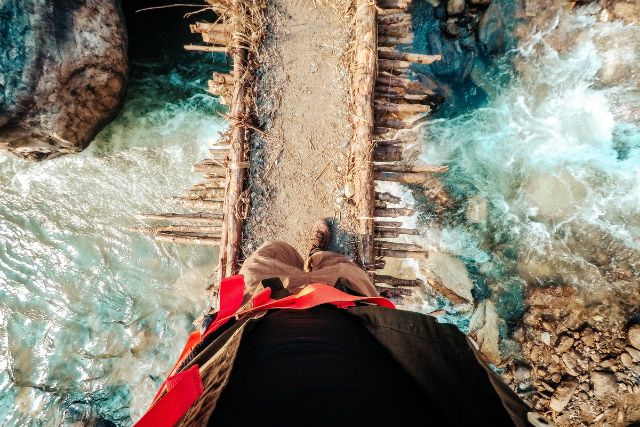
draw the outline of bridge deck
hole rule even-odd
[[[406,184],[424,187],[426,195],[443,204],[447,200],[433,174],[447,169],[411,164],[407,148],[416,140],[408,129],[429,112],[435,94],[411,76],[412,63],[428,64],[440,58],[398,51],[397,46],[412,42],[410,0],[313,0],[207,0],[220,18],[215,22],[200,22],[190,26],[193,32],[201,33],[206,46],[187,46],[192,50],[226,52],[232,56],[235,68],[231,74],[215,73],[208,89],[230,105],[229,130],[211,150],[211,156],[193,167],[204,174],[203,180],[180,198],[184,205],[199,210],[194,214],[147,214],[146,219],[179,223],[145,228],[158,239],[169,242],[220,245],[220,276],[236,274],[245,255],[265,240],[280,239],[293,243],[303,253],[307,231],[317,217],[334,217],[339,236],[332,249],[352,253],[389,295],[409,295],[409,288],[426,286],[421,279],[393,277],[405,259],[424,260],[428,254],[417,242],[413,206],[406,206],[401,197],[381,190],[380,183],[393,182],[385,187],[397,189]],[[455,303],[465,302],[436,282],[427,278],[430,287]]]

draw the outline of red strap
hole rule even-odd
[[[195,365],[187,370],[179,373],[170,378],[167,382],[168,391],[135,425],[135,427],[173,427],[191,406],[203,393],[203,386],[199,370],[199,366]]]
[[[208,330],[215,330],[222,324],[229,320],[237,310],[241,307],[245,289],[244,279],[242,275],[237,275],[222,279],[220,286],[220,296],[219,311],[216,319],[226,319],[223,323],[215,321]],[[153,401],[156,401],[163,391],[169,380],[175,371],[194,348],[204,338],[199,331],[195,331],[190,334],[181,354],[171,370],[169,375],[155,396]]]
[[[222,280],[220,286],[220,292],[219,311],[216,319],[221,319],[234,314],[241,307],[245,291],[244,277],[241,275],[236,275]]]
[[[272,289],[267,288],[254,298],[251,308],[238,312],[234,312],[226,317],[218,316],[216,320],[202,337],[203,339],[233,317],[251,312],[272,309],[295,309],[302,310],[312,308],[324,304],[331,304],[343,308],[355,305],[355,302],[366,302],[389,308],[395,308],[394,304],[386,298],[380,297],[360,297],[347,294],[327,284],[316,283],[308,285],[297,294],[293,295],[277,300],[273,300],[269,298]]]

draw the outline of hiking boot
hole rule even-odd
[[[309,255],[315,252],[324,250],[328,249],[331,236],[330,226],[326,219],[318,219],[315,223],[312,229],[309,240]]]

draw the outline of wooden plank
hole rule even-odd
[[[390,217],[394,218],[402,216],[411,216],[415,213],[414,209],[408,208],[387,208],[385,209],[376,209],[374,213],[374,217]]]
[[[158,214],[154,213],[146,213],[137,215],[138,218],[144,220],[171,221],[177,222],[194,223],[206,224],[211,223],[216,223],[222,221],[222,215],[213,213],[203,213],[162,213]]]
[[[355,18],[355,71],[353,79],[354,107],[354,116],[358,118],[355,122],[354,127],[355,137],[351,147],[351,153],[355,166],[353,179],[355,190],[354,198],[358,220],[359,246],[360,257],[365,267],[375,262],[374,232],[374,210],[375,194],[372,163],[374,126],[373,99],[377,70],[377,47],[376,10],[375,3],[368,0],[357,0]]]
[[[444,165],[435,166],[429,165],[415,165],[393,164],[378,164],[374,165],[374,172],[386,172],[409,173],[443,173],[448,171],[448,166]]]
[[[226,53],[228,49],[227,47],[217,46],[212,46],[190,45],[184,45],[184,49],[188,51],[214,52]]]
[[[410,53],[403,52],[399,52],[392,48],[378,47],[378,54],[379,58],[383,59],[392,60],[401,60],[413,63],[423,64],[428,65],[433,63],[442,59],[441,55],[430,55]]]
[[[220,258],[220,266],[219,270],[222,278],[237,274],[239,268],[238,261],[241,256],[241,250],[243,219],[238,209],[244,189],[245,168],[231,168],[227,180],[228,186],[223,210],[224,218],[224,226],[222,230]],[[245,94],[248,78],[246,66],[247,62],[248,49],[237,48],[232,50],[232,56],[236,78],[231,105],[230,117],[235,121],[241,122],[245,117],[248,109],[245,103]],[[231,129],[230,144],[230,164],[237,164],[245,161],[245,148],[247,136],[247,129],[243,126],[236,125]],[[245,9],[242,5],[242,0],[233,0],[233,10],[240,11]],[[245,16],[232,16],[234,20],[250,19]]]
[[[401,286],[404,287],[420,287],[424,284],[422,280],[416,279],[406,279],[398,278],[388,275],[381,275],[375,274],[374,277],[376,283],[382,283],[386,284],[390,286],[397,287]]]

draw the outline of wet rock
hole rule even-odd
[[[476,341],[482,353],[495,365],[499,364],[501,360],[501,356],[499,346],[499,332],[501,324],[500,318],[497,316],[494,304],[489,300],[484,300],[479,304],[470,321],[470,332],[475,333]]]
[[[0,147],[23,157],[36,160],[82,150],[102,127],[117,113],[124,95],[128,68],[126,52],[127,45],[124,21],[117,1],[86,0],[53,2],[30,0],[23,1],[10,0],[0,3],[0,90]]]
[[[611,374],[606,373],[602,372],[592,372],[590,376],[591,381],[593,385],[593,392],[595,397],[599,399],[606,399],[611,397],[615,397],[617,393],[617,383],[615,377]]]
[[[504,22],[501,14],[500,7],[493,2],[485,11],[478,23],[477,34],[479,44],[481,49],[485,55],[494,55],[502,53],[505,41],[504,28]]]
[[[487,217],[487,200],[485,196],[479,195],[474,195],[473,197],[469,198],[466,213],[466,217],[468,222],[474,224],[482,224],[486,223]]]
[[[464,0],[448,0],[447,5],[447,13],[450,15],[458,15],[465,11],[464,10],[466,5]]]
[[[556,389],[550,401],[550,408],[557,412],[562,412],[569,402],[576,391],[579,384],[577,380],[573,378],[571,378],[561,382],[561,383]]]
[[[476,51],[462,49],[458,40],[454,40],[443,37],[440,31],[429,31],[426,36],[430,54],[441,55],[442,59],[430,65],[430,69],[436,77],[440,77],[451,78],[458,81],[462,81],[468,78],[473,68],[476,55]]]
[[[474,286],[469,276],[465,264],[457,258],[448,254],[435,251],[429,254],[429,258],[426,263],[426,267],[436,276],[440,279],[443,285],[459,296],[470,302],[474,301],[471,292]]]
[[[446,35],[451,38],[458,38],[460,34],[460,30],[458,26],[457,20],[455,18],[451,18],[449,19],[448,19],[444,30]]]
[[[628,331],[627,335],[629,343],[635,348],[639,350],[640,350],[640,324],[636,324],[636,325],[631,326]]]

